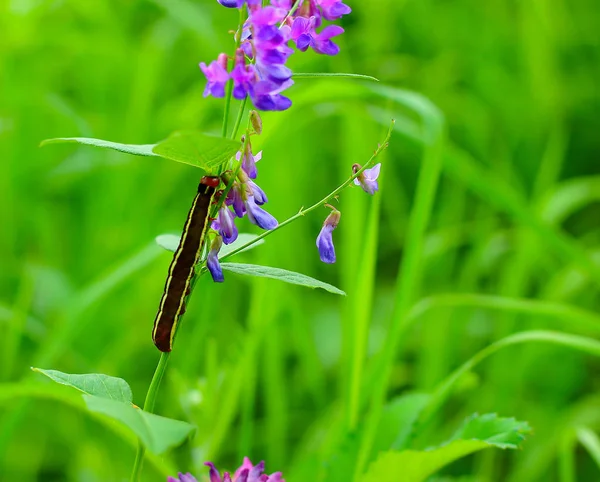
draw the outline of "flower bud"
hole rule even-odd
[[[256,134],[260,135],[262,132],[262,120],[257,110],[251,110],[249,116],[250,114],[250,121],[253,128]]]

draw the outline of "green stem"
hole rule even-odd
[[[230,108],[232,95],[233,85],[231,80],[228,80],[226,87],[225,106],[224,111],[222,129],[222,136],[223,138],[227,137],[227,127],[228,125]]]
[[[231,139],[236,139],[237,135],[243,116],[247,100],[247,97],[242,100],[235,123],[233,129],[231,137]]]
[[[154,410],[157,394],[169,360],[170,352],[162,352],[147,393],[145,400],[143,410],[152,413]],[[130,482],[139,482],[141,473],[145,451],[145,448],[140,440],[139,440],[134,464],[130,480]]]
[[[225,104],[223,117],[222,130],[222,137],[225,138],[227,137],[227,130],[229,119],[231,102],[233,87],[233,83],[231,79],[227,81],[226,87]],[[239,9],[239,15],[238,26],[235,38],[235,48],[231,59],[235,59],[235,54],[237,50],[241,44],[241,40],[243,25],[243,9]]]
[[[296,1],[286,16],[282,21],[279,27],[280,29],[285,25],[288,18],[295,13],[295,12],[298,8],[302,2],[302,0],[296,0]]]
[[[322,199],[308,208],[301,208],[299,212],[295,215],[278,224],[276,228],[265,232],[248,242],[219,259],[222,261],[246,249],[253,244],[266,237],[303,216],[325,204],[335,197],[366,169],[370,167],[373,162],[383,150],[387,147],[393,128],[395,121],[392,121],[386,137],[366,163],[348,179],[334,190]]]

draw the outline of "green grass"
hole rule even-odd
[[[379,447],[380,422],[389,414],[383,403],[409,393],[432,393],[409,445],[414,450],[441,443],[471,412],[493,413],[528,421],[534,430],[520,451],[483,451],[447,467],[444,480],[570,481],[599,479],[598,343],[600,270],[599,141],[600,13],[592,0],[508,3],[391,1],[349,2],[354,11],[345,21],[341,55],[331,59],[307,53],[291,57],[297,72],[352,72],[381,80],[299,78],[289,93],[295,104],[289,111],[263,115],[264,134],[252,140],[263,152],[258,181],[269,195],[269,209],[280,221],[315,203],[349,176],[352,163],[366,161],[385,135],[391,118],[397,119],[389,148],[382,154],[381,190],[373,199],[354,188],[340,195],[341,224],[334,234],[338,261],[333,267],[320,263],[314,242],[327,210],[318,211],[268,237],[265,243],[236,260],[295,270],[341,287],[348,297],[226,273],[227,282],[219,286],[202,276],[191,301],[158,396],[156,413],[196,424],[195,437],[165,457],[149,456],[142,480],[161,480],[178,469],[204,475],[204,460],[232,469],[246,456],[267,462],[267,471],[282,470],[288,482],[348,480],[348,470],[358,482]],[[171,255],[154,244],[155,235],[180,231],[199,178],[193,166],[68,145],[37,148],[43,138],[87,136],[125,143],[154,143],[181,129],[197,128],[220,134],[223,101],[202,97],[204,82],[196,65],[229,48],[237,14],[211,0],[68,2],[0,1],[0,247],[3,253],[0,271],[0,479],[24,481],[126,480],[134,462],[136,442],[124,429],[86,411],[78,396],[30,372],[30,365],[76,373],[103,373],[127,379],[140,406],[159,357],[150,335]],[[245,220],[242,231],[256,232]]]

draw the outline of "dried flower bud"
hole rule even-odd
[[[250,114],[250,121],[253,128],[256,134],[260,135],[262,132],[262,120],[257,110],[251,110],[249,116]]]

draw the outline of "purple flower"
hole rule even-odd
[[[292,104],[290,99],[279,93],[293,84],[293,82],[290,78],[287,82],[278,86],[275,83],[267,81],[260,81],[255,84],[251,92],[252,102],[256,108],[265,111],[280,111],[288,109]]]
[[[375,167],[369,169],[365,169],[359,176],[354,179],[354,185],[360,185],[364,191],[371,195],[373,195],[379,188],[378,184],[377,179],[380,173],[381,164],[379,163],[374,166]],[[353,171],[356,172],[362,167],[358,164],[353,165]]]
[[[211,95],[214,97],[225,97],[225,85],[229,79],[229,75],[226,70],[227,64],[227,56],[221,53],[216,61],[211,62],[208,67],[203,61],[199,65],[207,79],[208,83],[204,91],[204,97]]]
[[[344,33],[344,29],[342,27],[335,25],[329,25],[323,29],[320,33],[313,37],[311,45],[315,52],[327,55],[337,55],[340,49],[338,45],[329,39]]]
[[[221,5],[226,7],[229,8],[241,8],[245,2],[245,0],[217,0]]]
[[[235,65],[231,73],[231,77],[234,83],[233,94],[235,99],[242,100],[246,97],[252,88],[252,84],[256,81],[257,75],[253,66],[246,64],[244,52],[241,48],[236,51]]]
[[[285,482],[280,471],[270,475],[264,474],[265,465],[263,461],[256,465],[253,465],[249,458],[245,457],[242,465],[234,472],[233,480],[226,471],[222,479],[219,472],[212,463],[208,462],[204,464],[210,468],[209,476],[210,478],[210,482]]]
[[[234,223],[235,217],[234,213],[224,204],[220,209],[216,220],[214,220],[211,227],[219,233],[223,239],[224,244],[231,244],[238,238],[238,230]]]
[[[223,244],[222,240],[220,236],[216,236],[211,245],[211,248],[207,256],[206,265],[212,277],[214,282],[223,282],[224,278],[223,274],[218,258],[218,253]],[[186,480],[181,482],[187,482]]]
[[[241,8],[246,2],[246,0],[217,0],[221,5],[226,7],[229,8]],[[261,0],[247,0],[248,5],[251,6],[257,5],[259,4]]]
[[[245,187],[237,181],[233,185],[227,196],[226,204],[232,206],[235,214],[237,217],[241,218],[245,215],[246,209],[244,203],[244,193]]]
[[[263,229],[268,230],[274,229],[278,224],[277,220],[270,214],[266,211],[261,208],[256,202],[253,195],[248,195],[248,196],[244,204],[248,215],[248,219],[254,224],[258,226]]]
[[[227,61],[225,54],[221,54],[217,63],[213,62],[208,66],[201,64],[202,69],[208,80],[204,95],[223,97],[228,78],[233,79],[233,97],[240,100],[250,97],[252,102],[257,109],[267,111],[280,111],[288,109],[292,104],[291,100],[281,93],[293,85],[292,72],[286,65],[288,58],[295,51],[287,45],[291,39],[300,51],[304,51],[311,47],[315,52],[328,55],[336,55],[340,49],[331,39],[345,32],[341,27],[333,25],[326,26],[318,33],[316,29],[321,27],[323,18],[330,20],[338,19],[352,10],[340,0],[303,0],[294,12],[287,16],[294,2],[290,0],[271,0],[269,5],[263,6],[263,0],[218,0],[220,4],[230,8],[240,8],[247,4],[249,16],[242,28],[240,47],[236,53],[234,66],[229,77],[226,71]]]
[[[167,478],[167,482],[197,482],[197,479],[194,477],[189,473],[184,474],[182,473],[178,473],[178,478],[170,477]]]
[[[340,50],[338,46],[330,40],[332,37],[337,36],[343,33],[344,29],[336,25],[330,25],[326,27],[318,34],[315,29],[317,22],[317,17],[313,16],[308,19],[304,17],[297,17],[293,22],[291,30],[291,37],[296,43],[297,48],[302,51],[307,50],[311,46],[315,52],[328,55],[336,55]]]
[[[326,219],[316,241],[321,261],[330,264],[336,261],[335,249],[333,244],[332,233],[339,223],[341,215],[340,211],[336,210],[333,210]]]
[[[253,194],[254,200],[258,205],[262,205],[269,201],[265,192],[254,182],[249,179],[247,184]]]
[[[315,0],[321,9],[323,14],[323,17],[328,20],[335,20],[340,18],[344,15],[351,13],[351,8],[340,1],[342,0]]]
[[[249,178],[254,179],[257,177],[256,161],[257,163],[262,157],[262,151],[260,151],[255,155],[252,154],[252,150],[250,142],[248,142],[246,152],[244,156],[242,164],[242,168]],[[236,154],[236,160],[239,161],[241,156],[241,152],[239,150]]]

